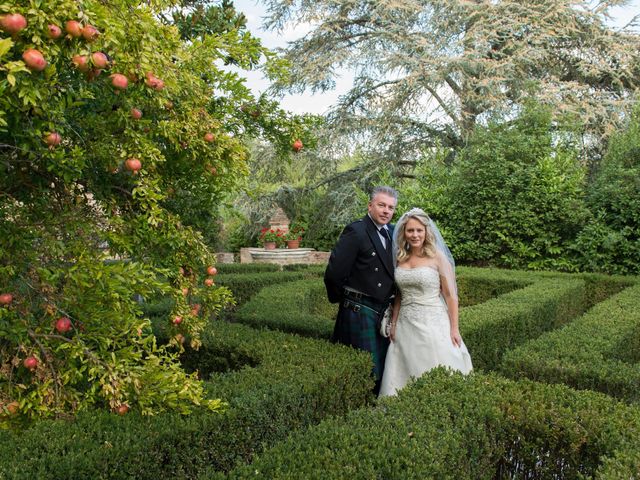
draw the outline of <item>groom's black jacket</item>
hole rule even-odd
[[[387,251],[383,246],[376,226],[367,214],[365,217],[346,226],[331,253],[328,265],[325,271],[324,279],[328,298],[331,303],[336,303],[341,300],[344,287],[349,287],[367,295],[381,303],[387,301],[393,292],[394,281],[391,248]],[[391,237],[393,234],[393,226],[388,225]]]

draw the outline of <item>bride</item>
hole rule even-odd
[[[458,303],[454,261],[436,226],[423,210],[414,208],[403,215],[396,225],[394,235],[395,282],[400,290],[394,301],[389,337],[391,341],[386,358],[380,393],[380,397],[393,395],[407,384],[411,378],[416,377],[437,366],[446,366],[466,374],[472,370],[471,358],[459,332],[458,321]]]

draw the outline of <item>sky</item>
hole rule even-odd
[[[244,13],[248,20],[247,27],[255,37],[260,38],[264,46],[268,48],[286,47],[288,42],[297,39],[309,30],[303,27],[292,28],[280,33],[268,32],[262,29],[263,18],[266,14],[265,9],[259,0],[234,0],[235,8]],[[325,114],[331,106],[337,102],[338,98],[349,90],[353,77],[349,72],[344,72],[341,78],[336,79],[336,89],[322,94],[316,94],[306,93],[298,95],[287,95],[282,99],[281,104],[284,109],[297,114],[309,113],[316,114]],[[613,25],[618,26],[624,26],[636,15],[640,14],[640,0],[631,0],[627,6],[612,9]],[[256,96],[267,89],[269,85],[260,72],[244,72],[243,75],[247,78],[246,85],[250,87]]]

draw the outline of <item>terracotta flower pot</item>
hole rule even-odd
[[[290,249],[295,249],[299,248],[300,242],[300,240],[299,239],[295,239],[293,240],[287,240],[287,248]]]
[[[264,242],[264,249],[267,250],[271,250],[276,249],[276,242]]]

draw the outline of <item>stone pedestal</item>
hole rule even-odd
[[[266,250],[262,248],[241,248],[240,253],[240,263],[272,263],[280,265],[299,264],[327,264],[330,252],[319,252],[313,249],[308,248],[284,249]]]
[[[216,262],[219,263],[233,263],[235,262],[234,255],[232,252],[218,252],[214,255],[216,255]]]

